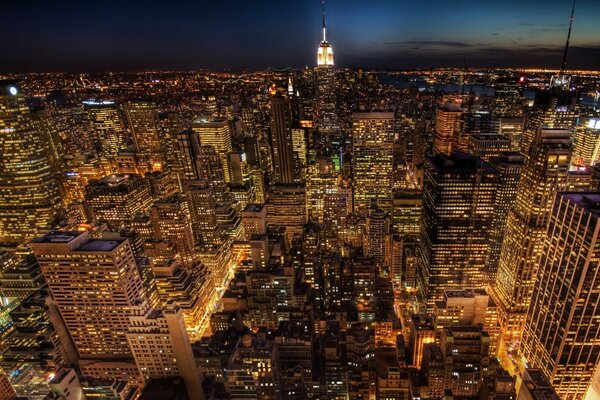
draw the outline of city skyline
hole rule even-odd
[[[6,5],[8,18],[2,26],[3,36],[12,38],[5,45],[6,56],[0,62],[0,72],[90,72],[162,69],[182,70],[199,69],[261,70],[267,68],[299,68],[312,65],[314,44],[319,42],[320,4],[317,0],[286,3],[284,8],[273,1],[262,0],[253,3],[236,1],[214,4],[184,2],[166,3],[159,1],[148,4],[135,1],[122,4],[107,2],[76,5],[70,1],[54,2],[48,5],[18,2]],[[437,67],[536,67],[559,68],[567,31],[571,1],[547,0],[543,6],[534,1],[492,1],[480,4],[473,0],[462,0],[449,6],[437,0],[425,4],[384,0],[372,2],[332,0],[326,3],[329,41],[336,47],[336,63],[339,67],[401,69]],[[600,63],[600,42],[597,37],[596,21],[600,15],[600,5],[590,0],[579,0],[567,68],[593,69]]]

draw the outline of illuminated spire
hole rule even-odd
[[[322,0],[322,28],[323,38],[323,42],[326,42],[326,30],[325,11],[325,2],[326,1]]]
[[[333,59],[333,50],[331,45],[327,42],[326,31],[325,8],[325,0],[322,0],[322,32],[323,36],[322,41],[318,47],[317,62],[317,66],[331,66],[334,64]]]

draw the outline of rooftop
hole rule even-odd
[[[75,249],[76,251],[99,252],[109,252],[113,250],[127,239],[115,240],[106,240],[92,239],[81,245]]]
[[[596,192],[562,192],[557,195],[567,198],[571,202],[576,203],[580,207],[584,209],[597,217],[600,217],[600,193]]]

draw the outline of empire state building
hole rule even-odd
[[[317,104],[316,127],[323,133],[333,133],[339,131],[339,126],[336,109],[335,73],[334,68],[333,48],[327,40],[327,30],[326,26],[324,8],[323,9],[322,30],[323,38],[317,50],[317,67],[316,71],[317,83]]]

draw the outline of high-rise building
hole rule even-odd
[[[442,108],[437,108],[435,120],[435,133],[433,146],[433,150],[435,154],[442,153],[448,155],[450,155],[452,151],[454,138],[458,136],[461,128],[461,119],[463,112],[460,104],[452,103],[445,103]]]
[[[119,114],[119,110],[115,102],[111,101],[84,101],[83,103],[89,119],[90,125],[89,129],[92,143],[104,169],[105,173],[112,173],[116,172],[116,160],[119,150],[126,148],[126,141],[125,130]]]
[[[467,154],[455,153],[450,156],[440,154],[427,158],[425,166],[423,209],[419,251],[419,288],[421,300],[426,300],[430,309],[436,301],[442,300],[445,288],[458,290],[468,287],[483,287],[487,279],[485,272],[485,264],[489,250],[490,231],[494,216],[495,198],[499,183],[499,172],[477,157]]]
[[[383,267],[384,265],[389,267],[389,260],[388,255],[391,249],[391,222],[389,216],[382,210],[376,207],[374,207],[369,210],[365,225],[365,235],[364,248],[363,252],[365,256],[373,257],[377,265]]]
[[[575,129],[572,165],[580,167],[583,166],[592,166],[600,161],[600,118],[581,118]]]
[[[145,298],[143,283],[129,242],[125,239],[112,240],[90,239],[88,233],[74,232],[52,232],[33,241],[31,247],[39,263],[52,295],[80,357],[80,368],[83,361],[94,363],[97,370],[102,370],[101,364],[105,364],[113,377],[135,373],[130,379],[138,379],[126,338],[129,327],[129,315],[134,305]],[[112,368],[112,362],[118,362],[123,368]],[[134,369],[125,369],[128,364]]]
[[[91,180],[85,189],[85,193],[86,202],[91,209],[96,219],[101,222],[105,222],[115,227],[119,227],[126,223],[134,220],[137,213],[147,213],[152,203],[152,199],[148,182],[139,176],[135,175],[110,175],[98,180]]]
[[[500,327],[498,322],[497,307],[493,300],[489,295],[485,289],[448,290],[444,292],[444,299],[434,305],[434,313],[437,332],[448,326],[478,326],[488,333],[490,340],[490,355],[495,355],[499,343],[500,335]]]
[[[274,185],[269,193],[266,205],[267,207],[267,223],[271,226],[281,226],[286,228],[286,236],[291,237],[295,234],[301,234],[303,230],[303,226],[307,222],[306,207],[306,189],[304,184],[292,184],[286,185],[281,184]]]
[[[139,369],[140,376],[146,381],[153,379],[182,377],[187,390],[187,395],[190,400],[204,400],[203,392],[200,374],[184,324],[182,311],[175,303],[171,303],[164,309],[153,309],[144,303],[132,308],[130,319],[130,326],[126,336],[133,356]]]
[[[175,142],[174,149],[178,156],[173,161],[173,172],[177,174],[179,178],[179,185],[181,186],[184,180],[189,180],[198,179],[199,175],[197,164],[197,158],[201,152],[200,148],[200,144],[197,132],[189,130],[184,130],[175,134]]]
[[[554,193],[562,188],[566,181],[572,150],[571,131],[563,129],[539,129],[521,173],[515,202],[508,214],[504,239],[500,256],[497,275],[493,289],[493,295],[499,307],[499,316],[505,339],[512,340],[520,337],[524,320],[529,306],[542,247]]]
[[[317,51],[317,57],[316,80],[317,83],[316,126],[321,132],[329,132],[339,130],[339,125],[336,107],[336,98],[335,75],[333,49],[331,45],[327,40],[326,31],[325,14],[323,9],[322,33],[323,37]]]
[[[0,238],[19,241],[32,239],[48,231],[57,211],[61,204],[59,188],[48,159],[49,143],[35,127],[30,110],[19,88],[14,82],[0,80]]]
[[[395,120],[394,113],[373,112],[371,113],[354,113],[353,118],[353,155],[354,191],[354,209],[365,214],[374,200],[383,211],[391,212],[392,206],[393,164],[393,151],[395,127]]]
[[[600,279],[598,264],[600,253],[600,193],[575,193],[565,192],[556,194],[551,210],[536,278],[530,305],[525,322],[521,346],[524,358],[531,367],[540,369],[548,378],[562,399],[584,399],[600,360],[600,324],[597,319],[600,314],[598,299],[600,295]]]
[[[497,157],[492,157],[489,162],[491,166],[498,170],[500,174],[500,181],[498,189],[496,193],[495,214],[492,223],[490,238],[490,246],[486,263],[486,272],[490,280],[495,279],[497,271],[505,231],[507,215],[513,204],[517,193],[517,187],[525,160],[525,156],[517,152],[506,152]]]
[[[578,117],[578,112],[566,109],[552,109],[544,110],[536,109],[526,118],[522,136],[521,138],[519,151],[526,155],[530,155],[530,148],[534,142],[540,129],[563,129],[568,130],[572,133],[574,132]]]
[[[154,233],[154,238],[158,240],[168,240],[175,244],[182,265],[191,267],[194,262],[194,254],[195,242],[192,227],[191,217],[188,203],[179,193],[157,201],[152,205],[150,213],[152,225]]]
[[[223,168],[225,172],[225,179],[226,183],[230,182],[227,154],[232,152],[232,136],[230,124],[226,119],[195,119],[192,124],[192,131],[197,133],[201,146],[213,146],[216,152],[221,160]]]
[[[152,102],[140,100],[127,101],[123,106],[134,145],[138,154],[141,163],[144,169],[153,170],[161,170],[165,164],[164,155],[161,138],[161,131],[159,125],[158,113],[155,106]]]
[[[196,241],[205,245],[216,245],[220,244],[221,232],[217,222],[216,211],[216,199],[213,187],[205,180],[188,180],[185,185],[185,191],[187,198],[190,203],[190,211],[194,235]]]
[[[446,390],[450,390],[454,396],[473,396],[477,395],[485,371],[489,365],[489,335],[479,327],[446,327],[442,332],[440,343],[444,356],[446,373],[445,386]]]
[[[291,111],[287,99],[281,95],[276,94],[271,97],[271,138],[272,150],[274,177],[275,182],[287,184],[295,181],[295,173],[293,151],[293,146],[291,124]]]

